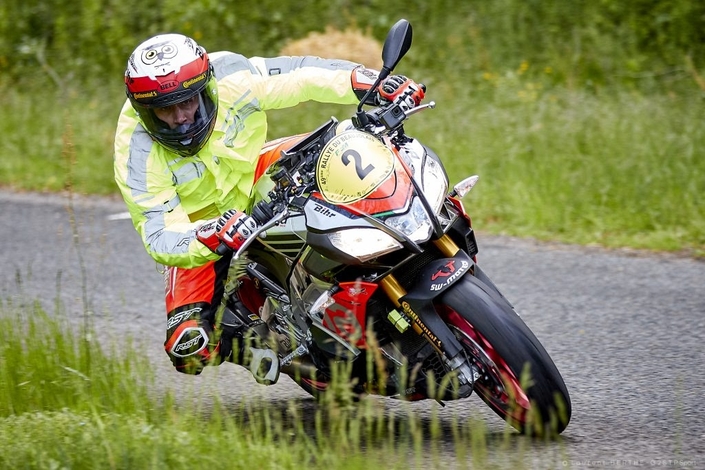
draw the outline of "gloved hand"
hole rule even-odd
[[[425,87],[402,75],[391,75],[384,80],[380,85],[378,90],[381,100],[396,103],[405,111],[412,109],[420,104],[425,95]]]
[[[227,210],[220,218],[207,221],[196,229],[196,235],[197,239],[206,245],[211,251],[216,252],[221,243],[227,245],[231,250],[236,251],[243,245],[246,240],[257,228],[257,223],[254,219],[243,212],[235,210]]]

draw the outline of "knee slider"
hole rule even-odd
[[[169,314],[167,320],[167,339],[165,343],[165,351],[178,371],[191,374],[199,374],[211,357],[209,345],[212,334],[212,329],[208,322],[201,319],[202,306],[193,305],[188,308],[177,309]]]
[[[210,340],[209,329],[206,325],[201,324],[195,320],[184,323],[178,327],[170,339],[165,345],[165,349],[173,364],[178,371],[191,374],[199,374],[210,358],[210,354],[207,348]]]

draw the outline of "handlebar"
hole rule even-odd
[[[255,240],[257,238],[267,230],[280,222],[288,217],[289,213],[288,209],[284,208],[281,212],[276,213],[271,219],[262,225],[250,235],[247,239],[234,255],[233,258],[237,260],[240,256]]]
[[[225,242],[220,242],[219,246],[216,248],[215,253],[221,256],[223,256],[232,250],[230,248],[227,244],[223,243]]]
[[[256,220],[259,226],[245,241],[233,256],[234,259],[238,259],[243,252],[261,235],[267,230],[275,225],[289,216],[289,212],[287,208],[275,213],[273,207],[263,201],[256,205],[251,216]],[[225,243],[221,242],[214,252],[222,256],[233,250]],[[263,222],[261,217],[266,217],[265,213],[268,209],[272,216],[267,218]]]
[[[251,215],[260,226],[265,224],[273,218],[275,214],[275,208],[273,203],[264,201],[260,201],[253,207]]]

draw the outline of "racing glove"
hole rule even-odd
[[[425,95],[425,87],[402,75],[391,75],[381,83],[378,90],[380,98],[382,102],[391,102],[400,106],[402,110],[407,111],[419,105]]]
[[[222,242],[233,251],[237,251],[257,228],[257,223],[254,219],[243,212],[236,210],[228,210],[219,218],[205,222],[196,229],[196,237],[199,241],[207,246],[211,251],[216,252]]]

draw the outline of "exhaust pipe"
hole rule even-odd
[[[295,358],[290,364],[281,366],[280,371],[288,375],[293,378],[298,377],[305,377],[309,378],[316,377],[318,372],[317,368],[309,358]]]

